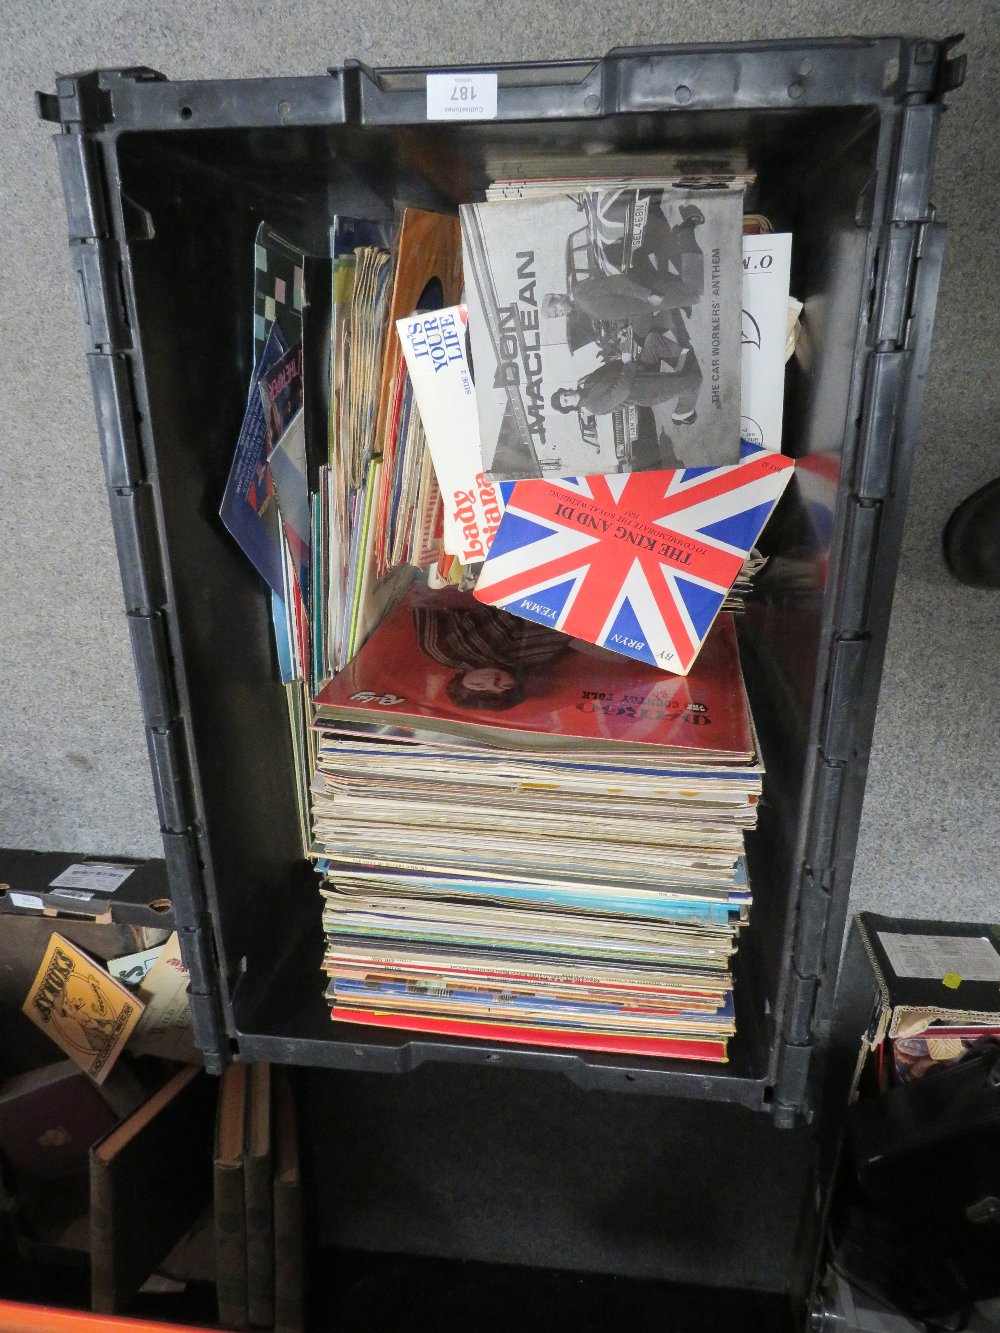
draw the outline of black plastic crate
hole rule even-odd
[[[199,1038],[213,1067],[237,1056],[340,1069],[405,1071],[428,1059],[562,1070],[582,1087],[676,1094],[770,1110],[780,1125],[807,1109],[829,1022],[944,240],[928,192],[943,95],[961,82],[965,65],[948,40],[855,39],[616,51],[600,61],[499,67],[498,119],[460,125],[427,122],[424,69],[369,70],[356,63],[310,78],[172,83],[147,68],[64,76],[38,106],[54,122],[104,460],[173,899],[185,951],[200,967]],[[768,771],[760,822],[747,847],[754,897],[751,927],[741,937],[737,990],[739,1033],[726,1066],[561,1052],[382,1033],[330,1023],[323,995],[318,884],[298,849],[291,751],[262,584],[217,517],[251,373],[250,254],[257,223],[265,218],[310,252],[323,253],[333,213],[384,214],[394,200],[449,209],[484,189],[486,149],[570,155],[655,148],[744,150],[758,177],[758,207],[793,234],[793,291],[806,301],[802,348],[787,391],[784,446],[801,465],[765,537],[771,559],[742,624],[742,649]]]

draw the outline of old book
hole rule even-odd
[[[495,479],[559,478],[663,468],[736,464],[740,440],[742,191],[686,191],[618,185],[602,189],[597,181],[592,188],[535,198],[462,205],[460,209],[471,345],[484,466]]]
[[[247,1300],[249,1325],[254,1328],[270,1329],[274,1321],[274,1239],[271,1066],[264,1062],[249,1067],[248,1082],[246,1169]]]
[[[296,1108],[288,1070],[278,1068],[275,1081],[275,1131],[274,1146],[275,1156],[273,1189],[274,1207],[275,1333],[300,1333],[304,1325],[304,1267],[302,1197]]]
[[[6,1161],[15,1169],[36,1178],[49,1180],[89,1168],[89,1148],[146,1100],[141,1084],[122,1066],[118,1066],[104,1085],[100,1088],[69,1059],[10,1078],[0,1085],[0,1148]]]
[[[248,1076],[247,1065],[231,1064],[224,1070],[219,1091],[216,1128],[214,1183],[217,1294],[220,1324],[230,1328],[245,1328],[248,1320],[246,1196],[245,1185],[245,1147]]]
[[[190,1227],[210,1197],[214,1083],[195,1066],[185,1066],[135,1112],[90,1150],[92,1308],[107,1314],[121,1309]]]

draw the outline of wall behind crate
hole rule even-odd
[[[993,79],[1000,60],[1000,17],[981,1],[912,0],[799,2],[598,0],[586,8],[560,0],[471,4],[288,0],[84,0],[6,0],[0,86],[5,134],[0,144],[0,315],[8,346],[0,361],[5,428],[0,460],[0,845],[159,856],[160,845],[66,249],[62,194],[49,130],[33,117],[32,90],[52,88],[54,71],[149,63],[175,79],[313,73],[353,56],[373,65],[513,61],[592,56],[628,44],[896,32],[941,36],[964,29],[970,76],[943,121],[934,197],[950,230],[935,342],[879,710],[854,885],[855,903],[883,910],[966,918],[996,915],[992,876],[1000,823],[994,776],[1000,769],[1000,594],[965,589],[950,579],[940,556],[939,532],[954,504],[1000,471],[996,424],[1000,419],[1000,271],[995,184],[1000,177],[1000,117]]]

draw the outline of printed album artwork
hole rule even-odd
[[[302,312],[305,300],[304,285],[305,255],[266,223],[261,223],[257,232],[254,250],[254,310],[253,327],[255,368],[259,366],[270,328],[276,321],[280,322],[290,345],[301,338]]]
[[[302,406],[303,394],[302,367],[302,346],[300,341],[290,347],[275,365],[262,371],[259,386],[266,417],[268,435],[272,449]]]
[[[139,1021],[145,1007],[142,1001],[66,938],[54,931],[29,993],[23,1004],[23,1012],[98,1084],[103,1083]]]
[[[739,466],[516,483],[476,586],[475,597],[521,616],[680,675],[689,672],[734,582],[791,476],[793,460],[744,443]]]
[[[280,522],[268,457],[270,444],[265,400],[259,391],[262,378],[281,362],[288,348],[280,324],[274,322],[269,329],[251,385],[251,389],[220,511],[223,523],[275,594],[280,597],[283,592],[282,559],[279,531]]]
[[[419,312],[398,322],[398,331],[443,502],[443,538],[445,551],[467,565],[483,561],[501,520],[503,503],[500,487],[489,482],[482,470],[475,390],[466,350],[468,335],[466,306],[457,306],[429,312]]]
[[[495,479],[552,478],[737,463],[739,455],[740,417],[743,192],[617,188],[461,206],[470,337],[485,471]]]
[[[754,827],[764,775],[732,617],[764,556],[752,550],[794,467],[781,451],[791,237],[743,233],[744,172],[724,182],[685,181],[655,171],[638,178],[513,181],[446,215],[395,205],[391,220],[335,219],[327,264],[260,224],[254,251],[254,362],[245,414],[221,510],[222,521],[269,584],[278,666],[288,708],[301,848],[322,873],[325,991],[332,1017],[348,1024],[538,1045],[723,1062],[736,1027],[731,961],[751,905],[743,835]],[[34,1017],[76,1059],[109,1067],[132,1014],[113,1013],[110,1033],[82,991],[58,995],[68,960],[48,958],[34,986]]]
[[[530,737],[616,744],[623,742],[703,750],[708,736],[712,749],[745,758],[754,752],[732,618],[724,615],[709,638],[694,675],[677,677],[479,603],[469,594],[452,588],[435,591],[414,585],[351,663],[323,689],[315,701],[320,719],[342,718],[402,727],[413,726],[489,734],[497,746]]]

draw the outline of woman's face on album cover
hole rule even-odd
[[[467,671],[462,678],[462,683],[465,688],[474,692],[492,693],[501,694],[513,688],[516,683],[514,675],[508,670],[498,667],[482,667]]]

